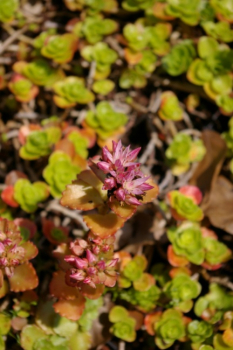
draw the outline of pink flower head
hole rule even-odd
[[[118,201],[123,202],[127,204],[136,206],[141,204],[140,199],[141,201],[147,190],[154,188],[146,182],[149,178],[149,177],[144,176],[140,169],[140,163],[134,162],[141,148],[138,148],[132,151],[130,150],[130,146],[123,148],[121,141],[117,143],[113,141],[113,150],[111,153],[105,146],[102,151],[102,157],[101,161],[97,163],[98,168],[103,171],[107,175],[104,181],[103,189],[109,191],[110,201],[113,195]]]

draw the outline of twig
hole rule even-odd
[[[47,211],[57,211],[66,216],[79,222],[79,223],[86,232],[88,229],[86,225],[83,220],[81,215],[79,215],[78,211],[73,211],[64,207],[59,204],[57,200],[51,200],[44,209]]]
[[[0,54],[2,54],[7,48],[10,45],[17,39],[25,32],[28,30],[28,25],[25,25],[24,27],[18,30],[13,32],[2,44],[0,47]],[[8,31],[6,26],[3,26],[3,28],[7,31]]]
[[[94,76],[96,71],[96,61],[92,61],[90,65],[89,73],[87,79],[87,88],[91,88],[93,81]]]
[[[125,342],[124,341],[120,341],[119,343],[118,350],[125,350]]]
[[[139,162],[143,164],[144,164],[151,153],[154,149],[157,139],[157,133],[153,132],[152,132],[150,141],[149,142],[147,145],[147,146],[144,152],[139,159]]]

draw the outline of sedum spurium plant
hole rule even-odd
[[[183,109],[180,107],[178,98],[177,97],[172,91],[166,91],[161,94],[161,102],[158,114],[161,119],[166,121],[169,120],[174,121],[178,121],[183,119]]]
[[[205,154],[206,150],[202,140],[198,139],[193,141],[190,135],[182,133],[177,133],[169,146],[166,151],[166,157],[171,168],[173,174],[177,176],[185,172],[189,169],[191,163],[201,161]]]
[[[110,327],[110,332],[115,336],[119,338],[128,342],[133,342],[136,338],[136,334],[135,330],[136,326],[136,320],[132,317],[131,317],[129,313],[124,307],[120,306],[114,306],[111,310],[109,314],[109,319],[113,324],[111,328]]]
[[[32,289],[36,288],[38,284],[38,280],[36,272],[33,266],[29,261],[35,257],[38,253],[38,249],[32,242],[23,240],[19,229],[13,222],[6,219],[1,219],[0,222],[0,298],[4,297],[8,292],[8,290],[15,292],[21,292]],[[7,277],[8,281],[9,282],[4,278]]]
[[[2,0],[0,6],[0,21],[5,22],[10,22],[13,20],[19,5],[19,1],[17,0],[9,0],[11,1],[6,0]]]

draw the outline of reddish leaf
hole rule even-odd
[[[12,277],[9,277],[10,289],[11,291],[18,292],[22,292],[28,290],[35,289],[38,285],[38,278],[35,270],[32,264],[30,263],[26,263],[16,267],[14,270],[14,273]]]
[[[175,267],[181,267],[185,266],[189,264],[189,261],[184,257],[176,255],[173,249],[172,245],[169,245],[168,247],[167,254],[168,260],[171,265]]]
[[[26,139],[27,137],[32,131],[41,130],[41,126],[40,126],[36,124],[28,124],[30,125],[26,125],[22,126],[19,130],[19,132],[18,139],[19,137],[19,141],[23,146],[26,142]]]
[[[103,294],[105,287],[103,284],[96,285],[96,288],[93,288],[91,287],[87,284],[82,284],[81,289],[82,295],[92,300],[97,299]]]
[[[14,219],[15,226],[22,228],[26,228],[30,233],[29,239],[32,239],[35,235],[37,231],[37,227],[34,222],[28,219],[22,218],[18,218]]]
[[[65,317],[69,319],[69,320],[76,321],[80,318],[84,310],[85,306],[85,299],[80,293],[79,296],[77,299],[73,300],[60,300],[58,301],[53,305],[55,312],[59,313],[62,317]]]
[[[1,196],[2,200],[8,205],[12,207],[17,207],[19,206],[18,202],[15,201],[14,196],[14,186],[8,186],[2,191]]]
[[[130,317],[134,318],[136,321],[136,323],[135,330],[139,330],[142,327],[144,319],[144,315],[140,312],[135,310],[131,311],[128,311]]]
[[[50,288],[50,294],[55,297],[58,298],[60,298],[68,300],[74,300],[79,297],[80,293],[78,289],[73,287],[68,286],[65,281],[65,273],[62,271],[56,271],[58,272],[54,272],[52,280],[51,279],[49,290]]]
[[[202,194],[198,187],[189,185],[188,185],[180,188],[179,191],[180,192],[184,195],[191,198],[197,206],[198,205],[201,203],[202,199]]]
[[[51,220],[48,220],[44,218],[42,221],[42,229],[43,233],[48,240],[53,244],[57,245],[63,243],[65,243],[69,241],[68,234],[69,232],[67,228],[61,226],[57,227],[54,224]]]
[[[122,227],[125,221],[114,213],[109,213],[105,215],[97,214],[91,214],[83,216],[83,219],[86,224],[94,234],[102,238],[105,238],[112,235],[119,229]]]
[[[22,178],[26,179],[28,178],[27,175],[22,172],[16,170],[12,170],[14,171],[9,172],[6,177],[5,180],[5,184],[8,186],[14,186],[14,185],[18,179]]]
[[[157,322],[160,318],[162,314],[162,312],[160,311],[154,313],[146,315],[144,322],[145,327],[148,333],[153,336],[154,334],[155,336],[154,326],[155,322]]]
[[[74,145],[70,140],[66,139],[62,139],[57,142],[55,146],[55,151],[61,151],[69,155],[71,159],[75,156],[75,149]]]

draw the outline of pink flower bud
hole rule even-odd
[[[113,177],[111,178],[107,178],[105,179],[103,189],[106,190],[110,190],[115,187],[116,187],[116,181]]]
[[[125,193],[124,189],[120,188],[119,189],[115,191],[116,198],[120,201],[124,201],[125,199]]]
[[[83,271],[79,271],[70,275],[70,278],[74,279],[78,281],[83,281],[85,277],[85,273]]]
[[[90,264],[91,264],[95,263],[97,259],[95,255],[88,249],[86,251],[86,256],[89,263]]]
[[[94,267],[90,267],[87,269],[87,273],[90,275],[95,275],[97,273],[97,269]]]
[[[112,268],[116,266],[118,262],[118,260],[120,259],[117,258],[113,259],[110,261],[106,263],[106,268]]]
[[[75,259],[77,259],[73,256],[65,256],[64,260],[68,263],[72,265],[76,264],[75,263]]]
[[[105,262],[102,260],[98,262],[97,265],[100,270],[104,270],[106,267]]]
[[[0,244],[0,254],[1,254],[5,251],[5,247],[3,243],[1,241]]]
[[[77,257],[75,259],[75,265],[77,268],[82,270],[83,269],[87,268],[88,266],[88,261],[86,259],[82,259]]]
[[[100,252],[100,247],[98,246],[94,246],[92,249],[93,253],[96,255],[98,255]]]
[[[110,165],[106,162],[102,161],[97,163],[98,168],[104,172],[105,174],[109,173],[110,167]]]
[[[132,205],[141,205],[142,203],[138,201],[135,197],[127,197],[126,202],[127,204]]]

